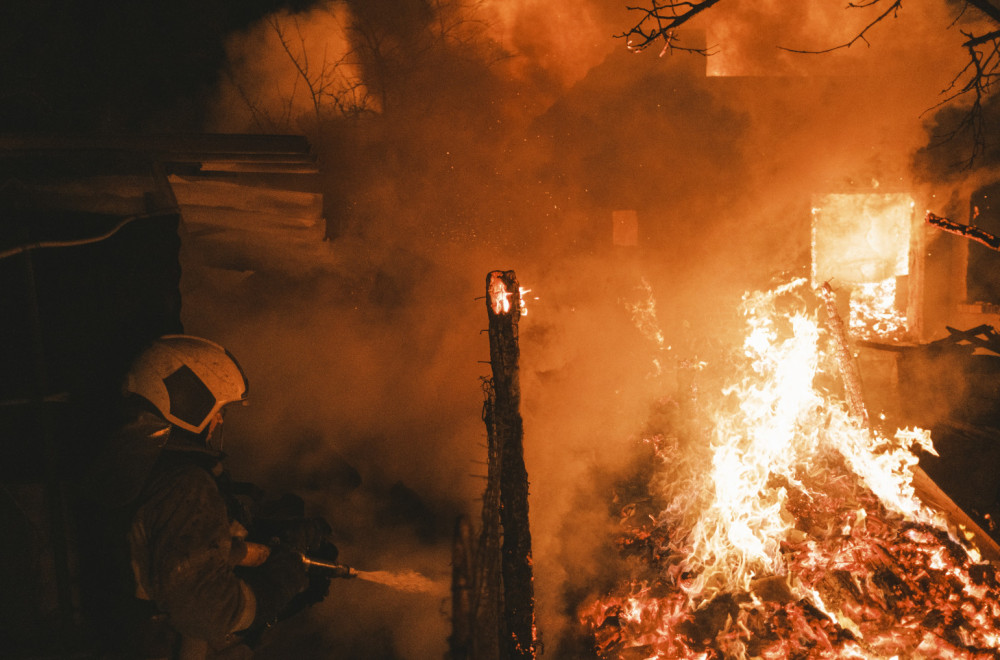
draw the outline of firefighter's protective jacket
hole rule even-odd
[[[205,448],[170,438],[177,430],[155,415],[141,413],[114,438],[94,487],[105,505],[122,513],[130,563],[135,597],[152,603],[167,625],[183,638],[207,641],[211,647],[220,648],[231,642],[231,633],[249,628],[255,617],[255,597],[249,586],[235,574],[231,559],[232,531],[226,500],[216,481],[222,455]]]
[[[176,456],[169,450],[164,452],[141,496],[141,504],[136,511],[129,534],[129,546],[137,589],[135,596],[153,601],[168,617],[170,623],[181,635],[222,643],[230,633],[248,628],[254,620],[255,599],[248,585],[235,575],[230,561],[232,540],[226,504],[211,473],[188,456]]]

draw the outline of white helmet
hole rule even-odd
[[[183,429],[200,434],[219,410],[229,403],[246,400],[248,390],[248,382],[242,369],[233,356],[221,346],[204,338],[186,335],[164,335],[153,342],[133,363],[125,379],[123,391],[141,396],[148,400],[167,421]]]

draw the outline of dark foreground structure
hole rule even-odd
[[[0,508],[0,585],[0,656],[28,658],[87,657],[94,646],[90,617],[100,596],[101,547],[96,548],[80,483],[100,444],[115,423],[114,412],[126,366],[156,336],[184,332],[181,316],[181,238],[187,229],[174,188],[208,180],[264,186],[299,185],[311,165],[309,143],[296,136],[191,136],[110,136],[106,137],[0,136]]]

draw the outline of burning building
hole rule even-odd
[[[677,362],[678,388],[659,400],[641,433],[640,460],[614,481],[611,509],[616,529],[610,536],[621,560],[600,591],[578,604],[577,613],[598,658],[989,658],[1000,647],[995,514],[997,481],[991,476],[996,453],[983,447],[998,421],[993,388],[974,374],[994,373],[999,348],[991,304],[979,300],[983,273],[969,266],[970,236],[991,249],[992,234],[917,211],[912,193],[875,187],[812,195],[809,275],[742,296],[740,340],[702,360]],[[948,326],[948,336],[938,340],[941,324],[976,324],[965,333]],[[969,451],[991,467],[969,466]],[[952,471],[965,460],[965,477]],[[942,235],[942,227],[963,239]]]
[[[120,362],[131,343],[179,325],[221,340],[245,361],[255,393],[242,421],[234,417],[233,459],[273,487],[304,492],[335,523],[343,558],[447,579],[453,520],[479,505],[481,479],[482,273],[509,267],[542,298],[521,325],[524,448],[531,489],[533,579],[539,654],[562,658],[762,656],[975,657],[993,648],[995,577],[984,537],[995,533],[995,382],[990,328],[998,325],[993,252],[924,222],[926,210],[995,232],[990,166],[953,185],[939,170],[918,177],[909,160],[929,139],[921,116],[955,71],[942,6],[901,13],[901,30],[872,40],[874,54],[803,58],[772,48],[789,26],[806,26],[806,43],[829,33],[841,10],[745,3],[684,44],[727,47],[718,55],[635,56],[608,35],[622,31],[621,3],[505,2],[480,2],[492,21],[464,20],[465,3],[283,3],[284,48],[267,20],[227,36],[225,70],[209,103],[181,102],[184,117],[203,111],[192,131],[308,133],[309,141],[293,137],[294,163],[272,152],[267,172],[253,171],[229,149],[161,174],[116,151],[111,164],[126,174],[126,215],[171,211],[100,246],[108,249],[137,230],[140,241],[89,257],[86,277],[45,276],[41,299],[46,349],[78,392],[101,354]],[[274,657],[439,658],[445,651],[449,622],[439,601],[352,584],[318,607]],[[342,116],[294,70],[299,36],[317,68],[322,54],[369,53],[346,66],[357,102]],[[62,402],[24,395],[31,351],[15,348],[2,414],[63,411]],[[104,81],[116,94],[99,129],[119,131],[130,109],[116,91],[126,82],[156,80],[183,61],[176,49],[170,63]],[[11,156],[2,197],[42,199],[21,160]],[[26,348],[28,303],[22,297],[3,320]],[[54,40],[32,64],[70,60],[77,40]],[[381,38],[364,42],[344,28],[358,16]],[[10,257],[0,265],[23,292],[23,259]],[[821,289],[827,282],[844,332],[836,336]],[[110,220],[71,213],[62,219],[77,230]],[[101,396],[113,389],[111,369],[101,362]],[[758,12],[762,30],[740,29],[740,21]],[[175,134],[157,138],[168,152],[184,141]],[[7,499],[12,527],[31,533]],[[77,162],[90,193],[104,192]],[[614,534],[604,535],[609,497]],[[71,268],[46,253],[55,273]],[[65,353],[82,364],[67,375]],[[5,233],[5,249],[26,243]],[[69,331],[83,324],[88,342]]]

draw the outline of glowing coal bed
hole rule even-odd
[[[919,429],[886,430],[864,428],[846,405],[834,357],[835,347],[823,327],[814,291],[802,279],[766,293],[747,294],[741,311],[746,331],[742,346],[716,366],[698,363],[697,386],[662,400],[644,435],[645,471],[613,493],[621,514],[616,542],[620,561],[611,587],[586,599],[577,612],[599,658],[767,658],[1000,658],[1000,591],[995,570],[943,515],[926,507],[915,494],[912,477],[919,451],[933,451],[929,433]]]

